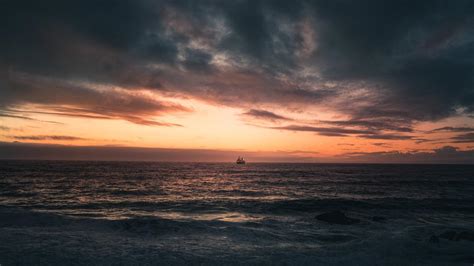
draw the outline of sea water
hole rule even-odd
[[[270,265],[472,265],[474,261],[474,242],[471,238],[474,231],[474,166],[462,165],[380,165],[358,164],[270,164],[250,163],[243,165],[228,163],[91,162],[39,161],[0,161],[0,265],[60,265],[71,264],[104,265],[200,265],[204,264],[223,265],[259,264]],[[349,226],[316,219],[317,214],[338,211],[359,222]]]

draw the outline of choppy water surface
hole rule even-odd
[[[348,165],[322,164],[251,164],[244,165],[226,164],[176,163],[0,161],[0,264],[257,264],[393,265],[406,264],[445,265],[472,265],[474,261],[474,242],[469,239],[474,229],[474,166],[450,165]],[[329,224],[314,218],[317,214],[337,210],[361,222],[351,225]]]

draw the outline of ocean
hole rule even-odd
[[[294,265],[474,265],[474,165],[410,165],[249,163],[245,165],[227,163],[92,162],[43,161],[0,161],[0,265]]]

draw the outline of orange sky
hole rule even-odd
[[[467,143],[459,144],[449,143],[450,140],[418,143],[414,140],[392,140],[366,139],[355,136],[336,137],[319,135],[313,132],[301,132],[268,128],[268,122],[243,116],[245,109],[207,103],[199,100],[176,98],[165,98],[166,100],[186,106],[191,110],[158,116],[158,120],[181,125],[182,126],[156,126],[142,125],[119,119],[98,119],[66,116],[40,113],[46,110],[42,106],[24,105],[16,108],[25,112],[28,119],[12,117],[0,117],[2,131],[0,141],[9,142],[17,141],[31,143],[42,143],[81,146],[118,146],[196,149],[237,150],[256,152],[292,152],[296,155],[307,157],[328,157],[341,155],[354,152],[375,152],[396,150],[404,152],[429,150],[442,147],[449,144],[464,150],[472,147]],[[416,131],[409,134],[420,138],[447,139],[453,134],[445,133],[426,134],[427,131],[447,125],[461,126],[469,124],[470,120],[465,118],[452,118],[436,123],[420,123],[415,127]],[[323,114],[319,113],[312,116],[307,113],[293,112],[281,108],[278,113],[283,116],[308,121],[309,117],[324,119],[336,115],[331,113]],[[277,125],[294,123],[282,122]]]
[[[116,2],[111,6],[81,0],[74,4],[50,3],[5,6],[2,12],[4,41],[0,43],[0,142],[8,144],[17,142],[85,146],[115,146],[184,149],[201,149],[290,154],[299,158],[351,158],[355,156],[372,156],[369,161],[386,156],[420,159],[420,155],[456,158],[469,156],[474,147],[473,45],[474,27],[470,27],[471,17],[465,11],[465,2],[439,7],[428,5],[413,6],[395,2],[368,9],[352,1],[331,3],[314,1],[303,1],[298,3],[265,1],[214,1],[183,5],[173,1],[137,1]]]

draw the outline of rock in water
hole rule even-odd
[[[327,222],[327,223],[331,224],[350,225],[355,224],[360,222],[360,220],[358,219],[347,217],[343,212],[339,211],[334,211],[330,212],[326,212],[316,216],[315,218],[321,221]]]

